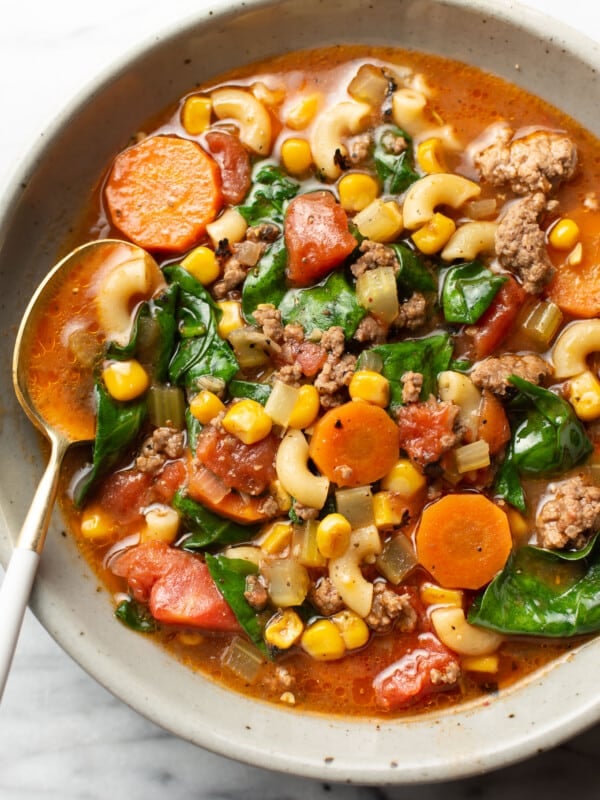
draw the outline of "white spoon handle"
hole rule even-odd
[[[1,699],[9,672],[22,623],[40,558],[39,554],[35,551],[27,548],[18,547],[14,550],[7,567],[5,576],[0,589],[0,699]]]

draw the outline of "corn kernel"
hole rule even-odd
[[[552,228],[549,233],[548,240],[551,246],[556,249],[565,251],[570,250],[576,245],[579,239],[580,231],[576,222],[569,218],[564,217],[559,220]]]
[[[483,656],[464,656],[461,660],[461,666],[465,671],[489,673],[496,673],[499,668],[499,657],[497,653]]]
[[[221,301],[216,304],[222,313],[217,326],[218,333],[221,338],[226,339],[232,331],[246,326],[246,324],[242,316],[241,303],[236,301]]]
[[[235,436],[247,445],[253,444],[265,438],[270,433],[273,422],[260,403],[251,399],[243,399],[229,407],[225,414],[222,423],[226,431]]]
[[[225,410],[225,406],[218,396],[212,392],[207,390],[203,390],[191,399],[189,408],[191,413],[201,424],[206,425],[220,413]]]
[[[381,491],[373,495],[373,510],[376,528],[383,530],[394,527],[400,526],[406,513],[406,506],[395,493],[388,491]]]
[[[505,509],[508,519],[511,534],[516,541],[520,540],[529,534],[530,531],[528,521],[517,510],[507,506]]]
[[[295,429],[304,429],[311,426],[315,421],[318,415],[320,408],[319,392],[313,384],[306,384],[299,387],[299,394],[288,421],[288,426]]]
[[[210,98],[194,95],[185,100],[181,115],[182,124],[184,128],[189,135],[198,135],[204,132],[210,126],[212,106]]]
[[[146,391],[150,383],[149,376],[139,362],[132,359],[127,361],[118,361],[112,362],[102,371],[102,377],[109,395],[116,400],[126,402],[137,398]]]
[[[261,543],[261,549],[269,555],[280,554],[290,545],[292,537],[292,527],[291,523],[277,522],[269,528],[264,539]]]
[[[336,660],[342,658],[347,650],[341,633],[337,625],[330,619],[320,619],[315,622],[306,628],[301,638],[300,644],[307,654],[316,660]]]
[[[289,138],[284,141],[281,146],[281,158],[283,165],[289,174],[296,176],[302,175],[308,171],[313,162],[312,153],[309,143],[305,139],[297,138]]]
[[[384,202],[381,198],[377,198],[353,218],[353,222],[364,237],[380,243],[391,242],[398,238],[403,229],[403,216],[399,205],[394,201]]]
[[[265,640],[268,644],[281,650],[289,649],[299,640],[302,635],[304,629],[304,625],[300,617],[293,609],[288,608],[279,612],[269,620],[265,628],[264,635]]]
[[[420,251],[427,255],[432,255],[440,251],[448,241],[456,229],[456,225],[452,219],[438,212],[436,212],[430,220],[421,228],[412,234],[413,241]]]
[[[443,588],[433,583],[425,583],[421,586],[420,593],[421,601],[426,605],[445,605],[450,606],[463,607],[463,593],[459,590]]]
[[[390,385],[388,380],[382,374],[368,370],[358,370],[353,375],[349,385],[349,393],[351,398],[367,401],[374,405],[384,408],[389,404],[390,390]]]
[[[432,137],[421,142],[417,147],[416,158],[418,165],[422,171],[429,174],[434,173],[445,173],[448,171],[442,141],[436,137]]]
[[[307,127],[314,118],[318,109],[321,99],[320,95],[315,93],[300,98],[288,111],[285,121],[287,126],[294,130],[301,130]]]
[[[381,481],[381,488],[388,491],[395,492],[405,499],[409,499],[413,497],[425,487],[426,483],[426,479],[412,463],[409,459],[400,459]]]
[[[80,525],[81,534],[87,539],[103,539],[108,537],[117,532],[117,527],[114,519],[101,508],[97,506],[88,506],[83,513]]]
[[[316,535],[317,547],[321,554],[326,558],[337,558],[343,555],[348,548],[352,529],[350,522],[341,514],[337,513],[330,513],[323,518],[318,524]]]
[[[346,609],[331,616],[330,618],[339,629],[345,645],[348,650],[353,650],[362,647],[367,644],[370,634],[368,626],[360,616],[351,610]]]
[[[220,267],[214,251],[210,248],[205,246],[200,246],[193,249],[181,262],[181,266],[191,274],[203,285],[208,285],[215,281],[220,273]]]
[[[379,193],[379,186],[375,178],[367,174],[358,172],[344,175],[339,182],[338,187],[340,202],[345,211],[353,213],[361,211],[373,202],[377,197]]]
[[[600,417],[600,383],[594,374],[588,370],[570,380],[568,387],[569,400],[577,416],[584,421],[590,421]]]

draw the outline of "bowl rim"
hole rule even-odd
[[[438,759],[435,752],[416,766],[387,764],[373,767],[356,765],[353,752],[344,760],[338,756],[331,761],[314,757],[309,762],[279,751],[276,743],[266,745],[248,737],[237,742],[236,760],[273,770],[333,781],[367,784],[401,784],[427,782],[469,776],[521,760],[550,747],[596,723],[600,718],[600,693],[584,703],[574,690],[572,711],[565,711],[559,723],[548,717],[539,725],[516,725],[513,739],[481,750],[475,760],[466,752],[462,758],[455,756],[451,765]],[[94,94],[99,93],[130,65],[151,51],[199,26],[226,23],[229,19],[258,9],[288,5],[292,0],[250,0],[232,3],[227,0],[215,0],[210,7],[188,13],[174,21],[159,34],[146,37],[105,68],[74,95],[48,125],[7,177],[7,187],[0,202],[0,238],[11,225],[19,197],[44,155],[68,122]],[[38,588],[32,597],[32,611],[59,644],[98,682],[138,712],[175,734],[223,756],[232,757],[231,744],[224,728],[198,730],[192,722],[182,727],[175,712],[163,708],[159,718],[149,706],[148,687],[129,682],[135,674],[131,663],[116,681],[109,653],[97,654],[77,632],[63,630],[57,618],[57,608]],[[500,0],[430,0],[435,4],[476,11],[522,29],[556,47],[556,32],[541,34],[542,23],[550,19],[541,12],[516,2],[505,3]],[[342,719],[309,715],[308,736],[314,736],[324,728],[337,736],[353,738],[357,731],[369,724],[376,740],[393,733],[398,726],[434,728],[438,721],[432,716],[394,720]],[[599,45],[578,32],[563,25],[560,31],[560,44],[579,58],[600,66]],[[503,692],[510,708],[517,708],[520,695],[525,691],[542,700],[551,668],[537,673],[519,685]],[[498,722],[497,704],[479,702],[446,715],[462,728],[477,714],[486,720],[482,725],[491,727]],[[596,650],[600,650],[600,639],[576,649],[592,671]],[[236,695],[243,713],[253,714],[257,704],[264,711],[274,707]],[[299,712],[277,707],[275,713],[291,723]],[[235,693],[215,687],[215,697],[224,699]],[[566,663],[574,659],[572,654],[559,660]]]

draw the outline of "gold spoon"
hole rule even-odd
[[[30,420],[47,438],[50,444],[50,457],[21,529],[0,590],[0,697],[1,699],[39,562],[57,493],[61,464],[68,449],[74,444],[93,440],[95,425],[93,412],[74,414],[68,419],[53,418],[51,402],[45,403],[46,394],[32,392],[30,367],[36,328],[70,275],[76,268],[89,275],[107,263],[117,266],[142,258],[146,261],[151,260],[147,253],[137,246],[117,240],[106,239],[88,243],[72,251],[51,270],[35,292],[23,316],[17,335],[13,357],[13,383],[18,401]],[[76,401],[77,385],[63,380],[60,391],[67,391],[73,398],[72,409],[80,409],[81,403]]]

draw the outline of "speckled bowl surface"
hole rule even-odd
[[[0,558],[5,565],[45,461],[39,440],[13,397],[10,368],[16,326],[31,294],[56,257],[102,168],[142,122],[197,83],[229,68],[292,49],[343,42],[393,44],[457,58],[493,71],[539,94],[600,135],[600,116],[590,98],[598,95],[599,46],[516,3],[486,0],[281,0],[277,2],[217,3],[134,52],[124,54],[123,60],[66,109],[20,167],[0,206],[0,310],[2,325],[0,376]],[[281,771],[335,781],[375,784],[447,780],[500,767],[552,746],[600,720],[600,692],[597,679],[600,639],[583,646],[559,663],[510,690],[453,712],[398,720],[332,719],[266,705],[227,691],[185,668],[144,637],[135,635],[114,622],[110,601],[67,536],[57,513],[53,521],[32,600],[33,611],[59,643],[104,686],[141,713],[177,735],[231,758]]]

